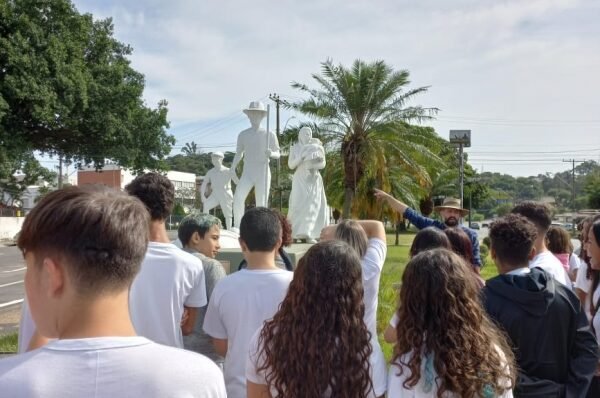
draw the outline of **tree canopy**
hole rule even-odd
[[[12,0],[0,2],[0,163],[9,164],[23,154],[36,150],[42,153],[59,156],[76,164],[91,164],[102,166],[107,158],[137,171],[164,168],[163,159],[170,151],[174,138],[165,132],[168,127],[166,101],[161,101],[156,108],[147,107],[143,99],[144,77],[130,66],[131,47],[116,40],[113,36],[112,19],[96,20],[89,14],[80,14],[69,0]],[[2,168],[0,178],[6,178],[7,171]]]
[[[405,70],[396,71],[382,61],[368,63],[357,59],[350,68],[327,61],[322,63],[321,74],[312,74],[319,88],[314,89],[305,84],[293,83],[293,87],[309,95],[307,99],[290,105],[295,109],[311,117],[320,124],[321,135],[327,137],[339,154],[328,158],[327,173],[338,173],[331,179],[343,184],[343,216],[371,217],[380,215],[380,206],[375,205],[371,188],[378,187],[389,191],[412,204],[418,203],[418,198],[432,182],[424,164],[444,164],[437,154],[437,135],[432,128],[413,125],[409,123],[429,118],[437,109],[406,105],[416,95],[427,91],[427,87],[405,89],[409,82],[409,72]],[[335,206],[338,196],[329,194],[333,185],[327,184],[329,201]]]

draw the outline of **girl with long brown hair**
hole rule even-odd
[[[599,271],[593,269],[590,265],[590,257],[588,252],[589,238],[589,233],[592,223],[597,220],[597,217],[591,216],[582,221],[581,240],[582,247],[581,245],[580,257],[581,261],[574,285],[575,289],[575,292],[580,300],[588,318],[591,322],[592,317],[591,312],[591,294],[594,290],[592,286],[595,280],[598,280],[597,275]]]
[[[388,395],[395,398],[410,397],[461,397],[465,398],[512,397],[512,387],[515,375],[514,357],[506,339],[489,319],[479,300],[479,290],[469,265],[456,254],[446,249],[433,249],[421,253],[412,258],[404,271],[398,311],[397,339],[388,377]]]
[[[372,383],[370,377],[369,357],[371,353],[370,334],[363,320],[364,312],[361,262],[355,250],[344,242],[334,240],[319,243],[311,247],[299,262],[287,294],[275,316],[264,324],[263,328],[256,333],[251,342],[246,369],[248,398],[281,397],[301,398],[308,397],[333,397],[362,398],[372,395]]]

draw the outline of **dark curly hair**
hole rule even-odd
[[[414,388],[422,377],[428,377],[421,370],[425,355],[432,357],[438,384],[437,397],[441,398],[448,392],[457,396],[470,398],[485,396],[491,392],[500,395],[514,385],[515,375],[514,357],[506,338],[492,323],[482,306],[477,285],[471,274],[471,269],[458,255],[446,249],[432,249],[421,253],[411,259],[404,271],[398,311],[397,339],[391,363],[399,369],[398,375],[410,372],[402,385],[408,389]]]
[[[524,201],[515,206],[510,212],[514,214],[519,214],[525,217],[535,225],[539,232],[543,232],[545,234],[548,230],[552,222],[550,209],[547,205],[541,202],[529,201]]]
[[[366,397],[372,389],[369,360],[372,349],[370,345],[370,335],[363,320],[364,312],[361,262],[355,250],[351,250],[349,245],[341,241],[331,240],[313,245],[300,260],[287,294],[274,318],[265,323],[259,338],[259,352],[256,358],[262,358],[256,369],[264,373],[268,387],[279,396],[298,398],[323,396],[327,392],[333,397]]]
[[[516,214],[510,214],[497,220],[491,224],[489,234],[491,242],[491,247],[494,251],[496,256],[499,261],[507,265],[514,266],[523,266],[528,264],[529,256],[537,236],[538,232],[535,225],[526,217]]]
[[[154,172],[150,172],[137,177],[125,187],[126,192],[136,197],[141,200],[148,210],[153,221],[164,220],[170,215],[173,209],[175,196],[175,190],[173,184],[167,177]]]
[[[293,242],[292,231],[292,227],[289,221],[284,214],[276,210],[274,210],[278,217],[281,224],[282,230],[282,236],[281,234],[282,242],[282,247],[286,247],[290,246]]]
[[[451,244],[444,231],[436,227],[427,227],[420,230],[416,235],[409,250],[410,255],[413,256],[423,251],[438,248],[442,248],[451,249]]]

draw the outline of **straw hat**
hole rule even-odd
[[[460,211],[462,215],[465,215],[469,213],[469,210],[465,209],[461,207],[461,201],[458,199],[450,197],[446,197],[448,198],[445,198],[442,205],[434,207],[434,210],[439,212],[440,210],[447,209],[452,209]]]

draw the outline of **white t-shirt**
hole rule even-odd
[[[569,270],[572,272],[580,267],[582,262],[579,256],[572,252],[569,258]]]
[[[372,375],[372,379],[375,396],[380,396],[384,394],[386,390],[387,380],[387,368],[385,358],[377,337],[377,315],[379,283],[382,269],[385,261],[387,250],[387,246],[385,242],[377,238],[369,239],[367,250],[362,260],[362,271],[363,281],[365,310],[364,321],[371,335],[371,343],[373,351],[369,359]]]
[[[36,329],[36,326],[31,315],[28,304],[26,296],[22,304],[18,335],[18,353],[20,354],[26,352],[34,333]]]
[[[266,371],[258,371],[259,365],[264,363],[264,353],[261,353],[262,347],[259,343],[259,340],[262,328],[259,328],[254,334],[250,340],[246,364],[246,379],[253,383],[261,385],[267,385],[266,376]],[[279,398],[276,390],[273,387],[270,391],[270,398]],[[328,393],[324,398],[329,397]]]
[[[129,303],[132,322],[138,334],[158,343],[183,348],[183,338],[181,328],[181,321],[184,309],[184,305],[188,307],[204,307],[207,303],[205,277],[201,261],[193,255],[185,252],[170,243],[149,242],[148,249],[139,273],[134,280],[131,290]]]
[[[181,398],[195,397],[222,398],[226,397],[224,382],[220,369],[209,359],[199,354],[153,343],[145,338],[137,337],[108,337],[52,341],[44,347],[27,353],[0,360],[0,394],[4,397],[35,398],[78,398],[82,397],[111,398],[128,396],[150,398],[176,397]]]
[[[402,376],[398,376],[400,359],[390,365],[388,377],[388,381],[387,396],[397,398],[437,398],[437,375],[434,367],[432,361],[428,361],[424,357],[421,362],[421,377],[415,386],[411,389],[404,388],[403,384],[411,373],[409,367],[404,367]],[[499,398],[512,398],[513,394],[511,388],[503,393]],[[446,393],[443,397],[452,398],[460,398],[459,395]],[[412,354],[405,354],[402,359],[406,363]],[[510,379],[507,377],[506,386],[510,385]],[[427,375],[430,375],[430,380],[427,382]],[[425,370],[426,365],[431,369]]]
[[[592,280],[587,278],[588,265],[585,261],[581,261],[580,266],[578,270],[576,279],[574,285],[574,287],[583,291],[586,295],[585,301],[582,305],[588,319],[591,321],[590,302],[591,299],[590,292],[592,285]]]
[[[228,398],[239,398],[246,397],[246,387],[245,368],[250,340],[256,331],[261,328],[265,320],[272,318],[277,311],[287,292],[288,287],[293,277],[293,272],[279,269],[267,270],[255,270],[243,269],[220,280],[214,289],[209,303],[203,327],[205,332],[212,337],[218,339],[225,339],[229,342],[224,364],[224,371]]]
[[[545,251],[538,254],[531,260],[529,264],[529,268],[538,267],[549,273],[553,276],[555,280],[568,287],[571,288],[571,284],[569,280],[566,272],[560,261],[549,251]]]

